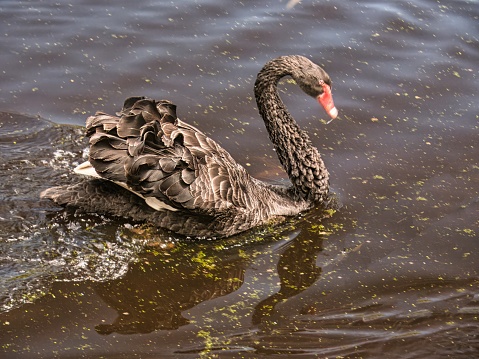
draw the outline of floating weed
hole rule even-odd
[[[214,257],[208,256],[202,251],[199,251],[195,256],[191,258],[192,261],[199,264],[202,268],[209,270],[212,270],[216,268],[216,266],[214,262]]]
[[[313,224],[309,230],[309,231],[317,234],[320,235],[328,236],[332,234],[333,232],[333,231],[326,229],[326,227],[322,224]]]
[[[204,351],[201,353],[209,352],[213,347],[214,342],[210,332],[205,330],[200,330],[197,335],[199,337],[204,339],[204,343],[205,347]]]
[[[333,216],[337,211],[334,209],[326,209],[322,212],[324,213],[328,216],[325,218],[329,218]]]
[[[318,223],[320,224],[312,224],[309,230],[311,232],[319,235],[328,236],[337,232],[344,229],[344,224],[342,223],[328,223],[327,226],[322,223]]]

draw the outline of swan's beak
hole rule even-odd
[[[322,85],[324,90],[322,94],[317,97],[318,102],[320,103],[326,112],[331,118],[331,119],[328,123],[335,119],[338,115],[338,111],[335,106],[333,100],[330,86],[328,84],[324,83]]]

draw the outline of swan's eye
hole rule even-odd
[[[318,90],[319,94],[323,94],[325,92],[330,92],[331,90],[331,86],[329,81],[320,79],[318,82],[319,84],[319,86]]]
[[[325,80],[327,81],[321,79],[320,81],[319,79],[319,83],[322,88],[324,84],[328,85],[332,90],[332,84],[331,80],[327,79],[329,80]]]

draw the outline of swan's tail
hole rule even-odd
[[[72,190],[70,186],[58,186],[56,187],[48,188],[40,193],[40,197],[46,199],[51,199],[56,203],[61,206],[65,206],[69,204],[74,202],[78,197],[78,191]]]

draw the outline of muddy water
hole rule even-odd
[[[470,358],[479,354],[479,301],[478,278],[479,204],[478,123],[479,3],[475,1],[303,1],[287,10],[285,1],[245,1],[232,4],[212,0],[173,2],[149,1],[141,4],[120,0],[108,6],[89,1],[69,3],[5,1],[0,4],[0,25],[2,40],[0,83],[0,199],[0,337],[2,358],[86,358],[229,357]],[[343,206],[328,219],[316,210],[276,228],[260,228],[222,242],[183,242],[166,232],[142,228],[124,219],[65,212],[38,196],[48,186],[76,181],[70,170],[83,159],[85,144],[81,128],[87,115],[99,110],[114,113],[128,96],[139,95],[170,99],[178,105],[178,114],[216,139],[257,177],[268,180],[284,178],[252,99],[253,78],[264,62],[277,55],[300,53],[323,65],[333,79],[333,95],[341,117],[327,126],[319,106],[288,82],[281,84],[283,100],[323,154],[330,172],[333,189]]]

